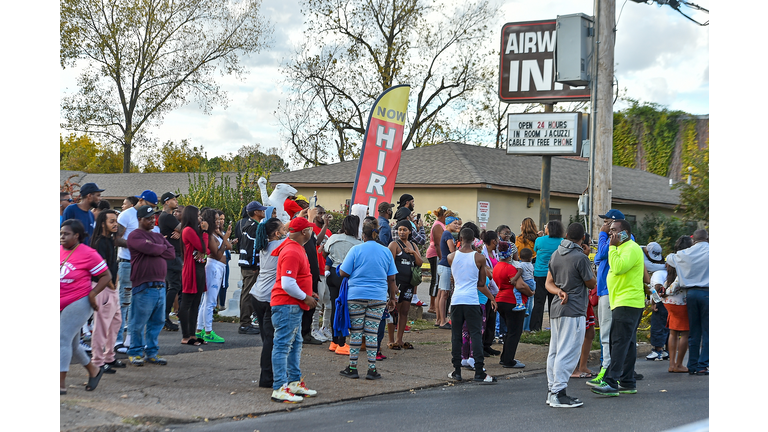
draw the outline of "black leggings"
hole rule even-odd
[[[262,349],[260,359],[260,368],[259,387],[264,387],[271,388],[273,383],[273,374],[271,357],[273,349],[274,328],[272,323],[271,314],[271,307],[269,302],[262,302],[257,300],[251,296],[251,302],[259,324],[261,341],[262,341]]]
[[[548,307],[548,311],[554,295],[548,292],[545,287],[546,280],[546,276],[544,277],[534,277],[537,289],[534,293],[534,304],[530,318],[530,331],[539,331],[542,329],[543,317],[545,302],[546,300]]]
[[[332,268],[330,275],[325,279],[329,289],[331,304],[331,320],[332,326],[335,319],[336,305],[336,300],[339,296],[341,283],[343,279],[336,274],[335,268]],[[334,331],[332,342],[340,346],[346,345],[346,337],[342,336],[336,336]]]
[[[431,280],[430,282],[429,295],[432,297],[436,297],[438,293],[437,276],[437,269],[438,257],[427,258],[430,265]],[[430,307],[434,307],[436,305],[430,305]]]
[[[178,315],[180,320],[180,324],[183,339],[187,339],[195,335],[198,315],[198,311],[200,306],[203,291],[199,291],[195,294],[187,293],[182,293],[181,297],[180,308]]]

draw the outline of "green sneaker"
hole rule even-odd
[[[620,382],[618,385],[618,387],[619,393],[624,394],[637,394],[637,389],[635,388],[629,388],[621,386]]]
[[[597,376],[593,379],[586,382],[587,385],[593,387],[597,387],[601,385],[603,380],[603,378],[607,370],[608,369],[602,368],[601,369]]]
[[[207,342],[218,343],[224,343],[225,341],[222,337],[218,336],[214,331],[209,332],[211,333],[205,333],[204,337],[203,335],[203,340]]]
[[[199,330],[195,333],[195,337],[199,339],[203,339],[205,334],[204,330]]]

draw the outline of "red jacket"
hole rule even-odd
[[[182,281],[182,292],[188,294],[194,294],[198,292],[196,278],[194,252],[201,251],[207,254],[208,234],[203,232],[203,241],[206,245],[200,244],[200,237],[192,227],[184,227],[182,234],[183,247],[184,251],[183,258]]]

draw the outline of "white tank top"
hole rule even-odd
[[[451,304],[474,305],[479,305],[478,288],[477,284],[478,280],[479,270],[475,262],[475,252],[465,253],[456,250],[454,258],[451,267],[451,273],[454,279],[454,292],[451,298]]]

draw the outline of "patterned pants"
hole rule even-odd
[[[471,339],[470,335],[468,331],[466,321],[462,327],[462,338],[461,359],[469,359],[472,352]],[[480,305],[482,312],[482,318],[481,335],[485,330],[486,316],[485,311],[486,305]]]
[[[356,369],[363,336],[365,334],[366,342],[366,348],[368,360],[368,367],[374,370],[377,350],[379,324],[381,322],[383,313],[386,307],[386,302],[378,300],[347,300],[350,318],[350,338],[349,342],[350,348],[350,366]]]

